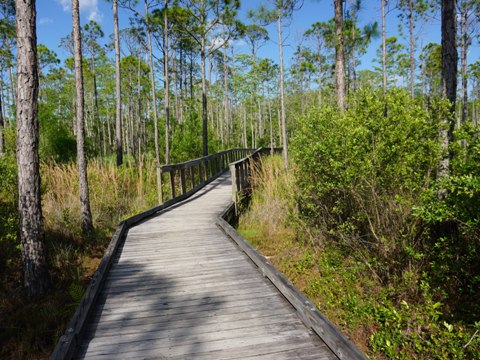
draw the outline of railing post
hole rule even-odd
[[[181,184],[182,194],[183,196],[186,192],[186,183],[185,170],[183,167],[180,171],[181,179]]]
[[[170,175],[171,191],[172,198],[173,200],[176,196],[175,187],[175,178],[174,180],[175,174],[175,170],[171,170],[173,171],[170,171]]]
[[[195,174],[194,167],[192,166],[190,167],[191,177],[191,181],[192,189],[196,188],[195,187]]]
[[[156,167],[157,183],[157,199],[159,204],[163,203],[162,190],[162,186],[161,171],[161,167],[159,166]]]

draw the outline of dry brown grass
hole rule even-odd
[[[154,169],[153,164],[148,164],[141,169],[126,167],[117,168],[112,162],[105,165],[96,160],[88,163],[88,174],[91,206],[94,226],[100,231],[112,230],[121,219],[144,210],[155,205],[155,180],[153,172],[146,169]],[[42,164],[43,207],[46,229],[54,233],[62,233],[68,238],[77,238],[80,233],[80,209],[77,170],[76,164]]]

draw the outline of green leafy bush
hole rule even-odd
[[[391,91],[384,99],[380,91],[360,91],[351,102],[352,106],[342,114],[333,106],[314,111],[299,120],[295,138],[292,145],[295,161],[298,165],[297,180],[300,190],[299,203],[301,213],[324,232],[333,234],[339,241],[356,248],[374,252],[380,261],[390,259],[392,255],[406,252],[412,246],[409,235],[416,231],[415,220],[411,215],[411,207],[416,203],[418,195],[428,186],[438,158],[438,145],[436,124],[420,101],[412,100],[405,91]],[[379,267],[382,276],[387,276],[395,263]]]

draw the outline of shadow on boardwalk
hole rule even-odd
[[[135,356],[148,357],[153,356],[157,359],[171,359],[169,355],[161,356],[170,352],[168,347],[185,346],[185,338],[191,339],[187,353],[197,353],[202,352],[202,343],[201,336],[197,335],[197,328],[201,328],[203,322],[212,322],[211,315],[204,313],[207,307],[212,315],[220,308],[224,302],[222,298],[212,293],[203,294],[199,296],[187,291],[183,294],[179,292],[174,280],[151,273],[142,265],[126,262],[121,269],[131,274],[127,278],[119,280],[114,276],[114,286],[111,280],[107,282],[98,302],[87,329],[88,337],[81,348],[79,358],[83,357],[88,347],[94,347],[98,350],[89,353],[89,357],[97,358],[117,358]],[[159,344],[150,351],[141,350],[148,344],[152,345]],[[95,339],[97,332],[101,334],[101,338]],[[163,344],[168,338],[168,344]],[[148,296],[148,303],[144,300]]]

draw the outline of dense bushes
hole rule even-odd
[[[449,150],[454,154],[448,178],[436,179],[436,167],[441,155],[438,136],[442,103],[431,104],[432,108],[426,108],[421,99],[412,100],[405,91],[391,91],[385,99],[380,91],[360,91],[349,101],[350,107],[341,115],[335,106],[326,106],[298,119],[292,144],[294,182],[286,181],[292,176],[270,176],[272,169],[259,171],[256,183],[262,196],[254,194],[252,206],[240,222],[241,230],[331,318],[340,326],[369,354],[377,358],[471,359],[480,357],[480,302],[480,207],[480,141],[476,130],[467,125],[456,131],[456,140]],[[282,204],[276,219],[282,219],[282,227],[261,212],[271,214],[275,203]],[[290,188],[272,194],[270,182],[286,185]],[[270,229],[279,229],[273,236]]]
[[[414,255],[422,228],[412,214],[412,207],[417,204],[419,195],[429,187],[438,159],[438,147],[436,123],[418,100],[411,100],[406,92],[401,91],[389,93],[385,101],[379,92],[359,92],[348,110],[341,116],[334,107],[327,107],[313,112],[298,121],[298,127],[293,145],[295,162],[298,166],[298,185],[301,190],[299,201],[301,212],[316,227],[357,251],[375,254],[374,260],[382,264],[376,267],[377,274],[386,280],[399,268],[393,259],[402,260],[402,254],[406,256]]]
[[[296,164],[292,164],[290,172],[285,173],[281,156],[265,159],[260,170],[254,173],[254,190],[250,206],[240,219],[239,230],[255,246],[300,289],[365,352],[374,359],[480,359],[480,340],[476,331],[480,331],[479,317],[472,313],[467,323],[457,317],[441,302],[442,292],[432,288],[432,271],[441,270],[434,266],[452,266],[460,260],[447,259],[434,265],[428,264],[434,259],[431,253],[442,254],[429,243],[428,225],[411,214],[407,219],[417,228],[426,228],[410,250],[392,254],[390,258],[380,261],[374,245],[367,251],[360,252],[346,240],[347,233],[342,226],[343,237],[336,231],[321,230],[324,223],[317,220],[317,228],[306,222],[295,202],[302,193],[298,185],[304,180]],[[380,277],[382,264],[393,267],[390,276]],[[438,276],[450,277],[445,271],[439,271]],[[451,244],[443,249],[451,255]],[[422,253],[419,249],[419,242],[424,242]],[[468,246],[463,251],[468,252]]]

